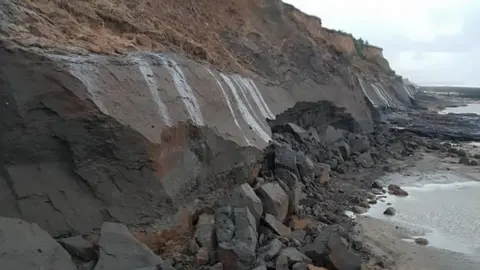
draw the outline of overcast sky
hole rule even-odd
[[[427,84],[431,85],[436,84],[480,86],[480,0],[362,0],[283,0],[290,3],[306,13],[320,17],[324,26],[328,28],[339,29],[352,34],[384,49],[384,55],[392,67],[399,74],[410,79],[414,82],[423,85]]]

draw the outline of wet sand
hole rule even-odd
[[[390,256],[396,261],[397,269],[402,270],[475,270],[480,269],[480,262],[474,257],[467,255],[450,251],[435,248],[427,246],[422,246],[402,240],[409,237],[407,231],[397,227],[389,222],[366,216],[360,216],[356,218],[363,228],[364,237],[378,248]]]
[[[385,183],[395,183],[405,187],[410,187],[411,196],[405,198],[387,197],[380,200],[366,214],[357,216],[357,221],[363,228],[365,238],[378,250],[385,252],[385,256],[391,257],[396,263],[397,269],[412,270],[434,269],[445,270],[455,269],[468,270],[480,270],[480,250],[476,248],[480,245],[480,201],[475,194],[480,187],[480,174],[479,166],[467,166],[458,164],[458,157],[439,156],[426,152],[419,157],[401,164],[403,168],[400,172],[387,175],[379,179]],[[383,212],[388,206],[389,201],[393,207],[398,206],[399,213],[393,217],[383,216]],[[422,246],[412,243],[415,237],[430,238],[430,246]],[[473,154],[478,151],[470,145],[463,145]]]

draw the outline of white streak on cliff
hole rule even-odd
[[[371,86],[375,91],[377,95],[383,102],[385,106],[389,107],[389,104],[385,97],[384,97],[378,88],[375,84],[370,84]]]
[[[411,93],[408,89],[408,87],[404,85],[403,87],[411,99],[414,99],[413,95]]]
[[[255,83],[252,79],[248,78],[242,78],[242,80],[244,84],[247,88],[251,94],[255,102],[260,109],[261,112],[265,118],[275,119],[275,115],[272,113],[260,92]]]
[[[249,91],[244,84],[242,80],[243,79],[241,76],[237,75],[231,75],[230,77],[233,81],[237,85],[241,95],[248,106],[253,115],[256,119],[257,122],[261,123],[266,130],[268,127],[263,116],[259,116],[258,112],[259,108],[257,104],[255,104],[258,109],[257,111],[252,105],[249,99],[247,94]]]
[[[198,125],[203,126],[204,124],[204,119],[198,102],[194,92],[188,83],[187,79],[177,62],[163,55],[155,55],[160,58],[163,66],[165,66],[172,77],[173,78],[175,87],[181,98],[186,108],[191,119]]]
[[[79,60],[73,58],[69,59],[63,58],[68,62],[67,65],[68,71],[75,77],[81,81],[85,86],[92,100],[101,111],[105,114],[109,115],[109,111],[101,99],[100,95],[98,94],[101,90],[96,81],[99,73],[98,68],[93,65],[83,61],[81,62],[74,60]]]
[[[367,98],[372,104],[375,107],[378,105],[375,103],[367,92],[363,84],[363,81],[359,78],[357,77],[358,80],[360,85],[363,92]]]
[[[391,107],[395,107],[395,102],[393,98],[392,98],[388,92],[383,86],[382,84],[378,83],[378,88],[382,91],[382,95],[386,98],[388,102]]]
[[[245,133],[241,127],[235,114],[234,110],[232,106],[229,98],[223,87],[222,83],[219,81],[212,71],[208,68],[205,69],[211,74],[211,75],[215,80],[219,86],[221,90],[231,114],[233,118],[234,122],[237,127],[242,133],[248,145],[251,145],[251,143],[245,135]]]
[[[240,96],[235,86],[235,85],[229,77],[221,73],[220,74],[220,75],[225,82],[229,87],[236,101],[239,110],[246,123],[251,127],[253,131],[257,133],[260,138],[266,142],[269,142],[271,138],[269,134],[262,129],[262,128],[256,120],[255,118],[250,112]]]
[[[141,57],[138,56],[133,58],[133,59],[138,66],[140,71],[141,72],[146,83],[150,93],[157,106],[157,110],[158,114],[162,117],[164,121],[167,126],[171,126],[172,122],[168,112],[168,108],[162,100],[159,93],[157,85],[157,81],[156,81],[150,64],[145,60]]]

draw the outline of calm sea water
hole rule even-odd
[[[441,114],[446,114],[450,113],[461,114],[470,113],[479,114],[480,116],[480,103],[473,103],[465,106],[457,107],[453,107],[447,108],[444,110],[439,113]]]
[[[410,195],[404,198],[393,196],[389,196],[383,201],[375,205],[365,214],[377,218],[390,221],[408,230],[411,237],[410,241],[417,237],[423,237],[429,240],[430,246],[476,256],[480,256],[480,182],[473,181],[454,174],[445,173],[421,175],[421,179],[413,179],[419,176],[411,176],[409,180],[402,176],[401,182],[406,182],[404,189],[408,191]],[[398,213],[391,217],[383,214],[384,210],[388,207],[387,203],[391,203]],[[396,178],[393,174],[390,178]]]

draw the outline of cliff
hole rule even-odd
[[[370,130],[380,107],[403,108],[411,104],[412,92],[389,67],[379,48],[369,46],[359,55],[353,39],[322,28],[320,19],[302,13],[293,7],[276,0],[207,1],[203,0],[125,1],[8,0],[0,2],[0,101],[2,148],[0,181],[1,193],[0,215],[13,216],[36,222],[54,235],[88,231],[99,226],[102,220],[115,220],[130,224],[144,224],[159,216],[167,218],[199,198],[207,201],[228,192],[233,186],[250,179],[258,170],[256,163],[272,136],[267,121],[305,100],[315,105],[315,113],[309,115],[308,123],[321,122],[353,131]],[[344,114],[352,115],[354,123],[344,124]]]

